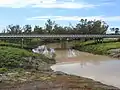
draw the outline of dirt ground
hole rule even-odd
[[[43,76],[45,76],[43,77],[48,79],[35,80],[31,81],[27,81],[23,83],[18,83],[8,86],[10,85],[0,84],[0,90],[120,90],[120,89],[116,88],[112,86],[105,85],[99,82],[91,80],[92,79],[89,79],[81,77],[75,76],[65,74],[58,72],[60,73],[56,73],[46,72],[47,73],[42,73],[41,72],[40,77]]]

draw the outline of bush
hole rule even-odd
[[[8,69],[6,68],[0,68],[0,74],[2,74],[8,71]]]
[[[19,67],[17,68],[21,67],[21,64],[25,62],[25,61],[23,57],[31,57],[29,56],[33,57],[37,56],[31,52],[27,51],[27,50],[15,48],[9,47],[0,47],[0,68],[4,67],[9,68],[15,68]]]
[[[55,63],[55,60],[54,59],[50,59],[44,56],[45,55],[35,54],[29,51],[22,49],[10,47],[0,47],[0,68],[5,68],[3,67],[10,69],[18,68],[31,69],[37,69],[40,65],[44,65],[44,63],[51,64]]]
[[[108,42],[99,43],[98,45],[96,42],[96,45],[93,41],[93,43],[89,42],[83,42],[81,45],[81,43],[76,45],[75,48],[76,49],[87,52],[97,54],[103,55],[107,54],[105,55],[109,54],[106,52],[111,49],[113,49],[120,48],[120,42],[112,41],[114,42],[109,41],[111,42],[106,41]]]
[[[17,48],[21,48],[21,45],[19,44],[10,43],[0,42],[0,46],[5,46],[9,47],[7,46]],[[32,47],[25,45],[23,45],[23,48],[26,49],[32,49]]]

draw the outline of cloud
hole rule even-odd
[[[120,16],[113,16],[109,17],[104,18],[108,21],[120,21]]]
[[[29,6],[33,6],[39,4],[50,4],[55,2],[57,0],[0,0],[0,7],[6,7],[19,8]]]
[[[47,8],[70,8],[74,9],[81,8],[93,8],[97,6],[100,6],[98,5],[88,4],[82,3],[68,2],[60,2],[62,3],[58,3],[46,4],[39,4],[32,6],[34,7]]]
[[[68,2],[64,1],[60,1],[62,2],[55,0],[0,0],[0,7],[7,7],[16,8],[20,8],[29,6],[33,7],[46,8],[92,8],[98,6],[100,5],[89,4],[84,2],[76,2],[73,0]]]
[[[67,20],[75,20],[76,21],[77,20],[84,19],[88,18],[86,19],[97,19],[95,18],[100,19],[102,17],[100,16],[95,16],[87,17],[73,16],[39,16],[35,17],[27,18],[27,20],[45,20],[49,19],[56,20],[64,20],[62,21]]]
[[[94,20],[98,20],[111,21],[120,21],[120,16],[111,16],[109,17],[101,15],[99,16],[89,16],[85,17],[79,16],[39,16],[35,17],[27,18],[27,20],[45,20],[49,19],[56,20],[69,21],[78,21],[82,19]]]

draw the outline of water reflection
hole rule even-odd
[[[104,56],[90,54],[82,52],[76,51],[75,52],[76,56],[74,57],[68,57],[67,52],[66,50],[62,50],[60,51],[56,51],[57,57],[55,58],[59,61],[58,62],[57,64],[52,66],[51,68],[56,71],[60,71],[70,74],[86,77],[102,82],[109,85],[113,85],[120,88],[120,62],[119,60]]]
[[[76,55],[75,50],[73,49],[69,49],[68,52],[68,57],[75,57]]]
[[[97,80],[109,85],[113,85],[119,87],[120,89],[120,61],[116,60],[115,61],[111,60],[109,61],[100,61],[100,64],[99,65],[91,62],[80,62],[69,64],[71,63],[67,64],[55,65],[51,67],[53,70],[58,71],[62,71],[66,73],[80,76],[87,77],[92,79]]]

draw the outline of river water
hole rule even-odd
[[[120,60],[108,57],[107,56],[95,55],[83,52],[77,51],[75,51],[76,56],[70,57],[68,57],[68,50],[60,50],[56,51],[56,53],[57,57],[56,55],[57,64],[50,67],[55,71],[61,71],[68,74],[80,76],[90,78],[94,80],[99,81],[103,83],[108,85],[112,85],[120,88]]]

